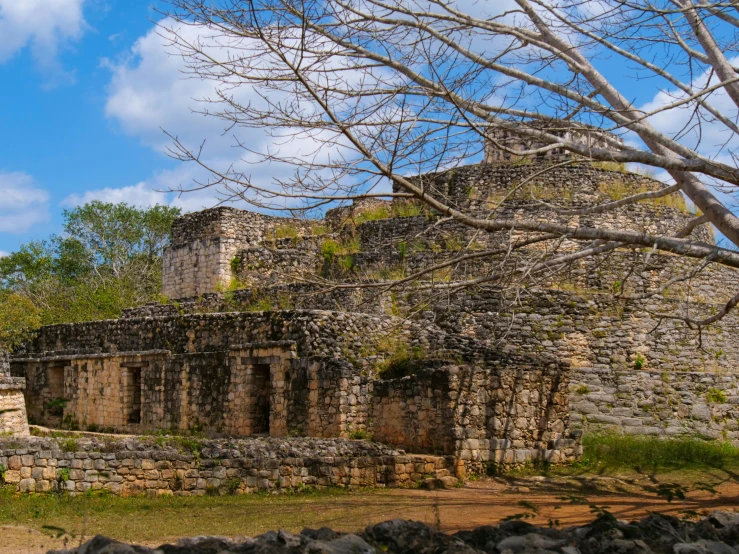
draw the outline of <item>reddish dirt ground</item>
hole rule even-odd
[[[404,518],[423,521],[446,532],[450,532],[498,523],[504,518],[518,514],[528,514],[525,521],[546,526],[551,522],[559,526],[582,525],[594,518],[592,505],[606,509],[620,519],[637,519],[654,512],[683,516],[687,514],[708,513],[716,509],[739,510],[739,484],[732,479],[716,485],[715,493],[698,490],[691,491],[685,500],[675,499],[671,502],[642,488],[651,481],[646,476],[631,480],[589,478],[579,479],[566,478],[547,479],[536,477],[514,481],[488,479],[470,483],[461,488],[431,491],[416,489],[390,490],[374,494],[341,496],[327,500],[325,513],[305,514],[302,523],[311,523],[316,527],[323,525],[346,531],[361,529],[364,525],[395,518]],[[0,554],[19,554],[45,552],[50,548],[64,548],[64,539],[54,539],[35,529],[21,526],[0,526]],[[306,507],[281,507],[286,518],[294,520],[295,512]],[[163,536],[159,539],[142,542],[152,546],[173,541],[173,537]],[[287,529],[296,532],[300,529]]]

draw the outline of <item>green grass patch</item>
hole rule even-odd
[[[373,490],[349,491],[337,488],[316,489],[310,488],[296,489],[281,495],[261,494],[181,497],[173,496],[150,497],[142,496],[123,497],[106,494],[91,494],[86,497],[54,494],[38,495],[16,495],[0,486],[0,525],[25,526],[41,530],[52,527],[61,530],[74,537],[102,534],[121,540],[144,542],[151,541],[158,542],[174,537],[201,535],[255,535],[271,529],[286,528],[296,532],[307,526],[333,525],[332,521],[341,521],[342,513],[352,517],[350,529],[359,529],[374,519],[365,503],[375,495]],[[235,483],[227,482],[228,493],[237,493]],[[348,513],[346,503],[357,504],[357,508]]]
[[[584,451],[583,460],[578,465],[585,469],[615,469],[638,468],[651,471],[677,469],[712,468],[722,468],[739,465],[739,449],[727,442],[709,441],[693,438],[660,439],[642,436],[603,435],[584,436],[583,443]]]

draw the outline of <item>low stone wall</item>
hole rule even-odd
[[[77,494],[89,489],[109,491],[114,494],[182,495],[235,494],[309,486],[325,487],[330,486],[348,487],[379,486],[394,487],[409,486],[427,479],[435,479],[439,484],[452,485],[464,474],[464,464],[458,465],[453,457],[426,455],[411,455],[366,441],[298,439],[262,439],[209,441],[194,439],[112,439],[57,439],[37,438],[14,440],[0,438],[0,465],[2,481],[14,491],[25,492],[66,491]]]
[[[586,433],[609,432],[637,435],[647,435],[667,437],[686,436],[696,436],[709,439],[727,440],[739,445],[739,375],[698,372],[657,371],[635,370],[613,371],[608,369],[578,368],[571,371],[570,387],[571,425],[573,429],[583,429]]]

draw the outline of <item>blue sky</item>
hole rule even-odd
[[[113,80],[123,69],[136,67],[141,61],[132,50],[139,40],[151,35],[156,14],[147,0],[0,0],[0,96],[3,106],[0,115],[0,251],[10,252],[31,238],[43,238],[59,230],[62,210],[92,196],[106,197],[104,189],[123,189],[120,200],[147,203],[158,199],[145,193],[171,183],[160,178],[165,172],[176,171],[177,164],[154,146],[154,135],[160,135],[156,112],[150,113],[150,127],[131,126],[131,118],[110,107],[111,98],[119,91]],[[50,22],[39,21],[38,11],[50,10]],[[12,13],[20,1],[30,13]],[[61,14],[66,14],[67,20],[60,23]],[[111,190],[107,196],[117,199]]]
[[[191,211],[215,204],[213,192],[193,193],[183,197],[155,192],[192,183],[194,168],[176,163],[164,151],[171,141],[160,131],[163,127],[193,146],[208,137],[208,155],[218,163],[238,162],[240,154],[234,151],[230,137],[220,137],[223,123],[190,113],[195,101],[213,92],[213,84],[183,78],[181,59],[168,54],[152,23],[162,17],[149,5],[159,0],[0,0],[0,131],[0,255],[17,249],[24,241],[44,238],[60,230],[62,210],[92,199],[146,205],[165,202]],[[655,83],[644,85],[645,81],[633,81],[627,90],[639,96],[638,102],[657,101]],[[617,83],[629,79],[630,69],[608,61],[603,64]],[[245,135],[250,147],[258,149],[269,144],[268,136],[256,129]],[[263,165],[250,168],[252,178],[266,180],[279,173],[278,168]],[[471,10],[480,8],[474,0],[458,0],[459,5]],[[240,89],[237,94],[245,102],[250,100],[250,91]]]

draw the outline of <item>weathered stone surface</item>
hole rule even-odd
[[[7,353],[0,350],[0,436],[6,435],[17,436],[28,436],[29,431],[26,413],[26,407],[24,399],[25,379],[10,376],[9,357]]]
[[[588,432],[607,431],[619,433],[670,437],[685,436],[700,436],[708,439],[719,438],[739,444],[739,427],[733,423],[739,416],[739,409],[729,399],[739,394],[739,375],[727,373],[686,372],[676,371],[663,372],[631,369],[615,372],[608,369],[592,368],[576,368],[571,371],[571,379],[569,387],[573,429],[582,429]],[[605,395],[604,391],[628,389],[629,393],[618,393],[614,396]],[[728,401],[721,402],[722,397]]]
[[[9,468],[4,475],[4,484],[16,491],[41,493],[63,489],[74,494],[91,488],[102,488],[114,494],[161,494],[192,495],[209,493],[240,494],[272,489],[287,489],[305,486],[326,487],[407,486],[430,477],[443,486],[452,486],[458,482],[453,475],[466,470],[458,468],[458,460],[452,456],[410,454],[373,442],[341,439],[259,438],[239,440],[233,439],[211,440],[188,438],[128,439],[54,439],[33,437],[26,439],[0,439],[0,466]],[[56,471],[54,467],[66,467],[68,461],[92,462],[89,469],[72,469],[68,471]]]

